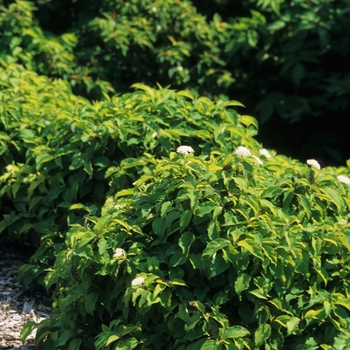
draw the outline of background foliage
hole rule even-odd
[[[28,68],[52,77],[61,77],[71,82],[75,93],[94,99],[101,99],[101,92],[126,92],[133,83],[140,82],[153,86],[157,82],[164,86],[170,84],[174,88],[191,88],[206,96],[237,99],[247,106],[247,114],[256,114],[261,126],[260,139],[270,147],[277,148],[300,158],[321,157],[326,161],[340,162],[346,158],[349,147],[347,135],[340,126],[345,123],[349,109],[350,80],[349,75],[349,30],[350,0],[280,1],[276,0],[256,1],[160,1],[147,0],[119,1],[54,1],[3,1],[0,22],[4,33],[0,42],[2,62],[21,62]]]

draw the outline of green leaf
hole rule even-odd
[[[31,211],[38,203],[42,201],[44,197],[42,196],[36,196],[32,198],[31,199],[29,203],[29,211]]]
[[[231,245],[231,243],[229,240],[221,238],[218,238],[208,243],[206,247],[203,252],[203,257],[207,255],[211,256],[217,252],[217,251],[222,249],[226,247]]]
[[[190,222],[192,218],[192,210],[188,209],[183,212],[180,217],[180,232],[181,232],[187,227]]]
[[[188,260],[186,255],[181,251],[179,251],[172,255],[171,259],[170,257],[169,266],[174,267],[178,266],[183,264]]]
[[[39,166],[36,168],[39,168],[41,164],[48,162],[54,159],[54,156],[47,154],[42,153],[44,154],[39,154],[36,158],[36,164]]]
[[[65,187],[54,187],[53,189],[52,187],[44,198],[44,202],[46,203],[50,203],[54,200],[63,192],[64,188]]]
[[[182,90],[177,92],[178,95],[186,97],[190,99],[190,100],[194,100],[195,97],[194,96],[189,90]]]
[[[183,253],[187,258],[189,251],[189,250],[192,244],[195,240],[195,236],[192,232],[186,231],[186,232],[182,234],[179,240],[179,245],[181,248]]]
[[[293,334],[293,333],[297,327],[300,321],[301,320],[297,317],[293,317],[288,315],[281,315],[277,317],[276,317],[274,321],[280,324],[284,327],[287,328],[287,335],[289,335]]]
[[[246,249],[253,255],[261,259],[264,259],[261,247],[254,241],[248,238],[247,239],[239,241],[237,245],[242,247]]]
[[[109,336],[105,344],[105,346],[107,346],[116,341],[121,338],[119,337],[121,336],[115,335],[117,334],[113,334]]]
[[[117,193],[115,196],[116,198],[125,196],[129,196],[133,194],[134,193],[134,189],[132,188],[130,189],[125,189],[118,192]]]
[[[168,227],[166,219],[166,217],[161,217],[163,218],[156,218],[152,223],[152,229],[155,234],[161,238],[163,238]]]
[[[90,208],[80,203],[76,203],[74,204],[73,204],[69,206],[69,210],[84,210],[88,212],[90,215],[91,213],[91,212]]]
[[[212,278],[216,276],[221,275],[224,271],[228,269],[230,265],[230,263],[223,258],[222,254],[219,254],[214,257],[211,257],[210,260],[209,269],[209,273],[208,278]]]
[[[206,340],[203,344],[199,349],[202,350],[213,350],[218,349],[217,345],[215,340]]]
[[[76,332],[72,330],[66,330],[62,332],[59,337],[55,342],[56,347],[57,346],[60,346],[65,345],[68,340],[76,336]]]
[[[108,167],[110,164],[110,159],[104,156],[100,156],[98,157],[97,157],[92,160],[92,164],[95,166],[97,166],[103,168]]]
[[[258,289],[253,290],[249,291],[249,293],[257,297],[257,298],[267,300],[267,297],[261,293],[262,292]]]
[[[319,322],[324,320],[326,316],[326,313],[324,308],[321,308],[317,310],[310,309],[312,310],[307,311],[304,316],[305,319],[310,319],[314,320],[319,321]]]
[[[251,47],[255,47],[258,42],[259,37],[257,32],[254,30],[248,30],[247,33],[248,42]]]
[[[328,200],[336,205],[339,211],[341,211],[341,212],[345,210],[345,203],[339,192],[332,188],[328,187],[323,187],[319,190],[325,194],[326,194]]]
[[[239,117],[239,121],[243,124],[248,127],[252,125],[257,129],[258,129],[258,123],[257,119],[251,116],[247,115],[242,115]],[[242,104],[241,106],[243,106]]]
[[[311,206],[309,201],[305,196],[301,194],[297,194],[298,200],[299,198],[299,203],[304,210],[304,211],[307,215],[308,218],[310,218],[312,213],[311,210]]]
[[[247,179],[245,178],[237,177],[233,177],[234,182],[236,183],[240,190],[244,191],[245,192],[249,186],[249,183]]]
[[[118,167],[112,166],[108,168],[105,173],[104,178],[106,179],[112,175],[119,172],[120,170],[120,168]]]
[[[251,333],[245,328],[241,326],[232,326],[225,330],[225,337],[228,338],[234,339],[243,337]]]
[[[32,223],[27,223],[23,225],[19,231],[20,234],[28,231],[34,226]]]
[[[108,244],[106,239],[102,238],[98,241],[98,246],[99,250],[98,250],[100,255],[103,255],[106,251],[108,247]]]
[[[92,165],[90,161],[86,161],[84,164],[84,170],[91,178],[93,174],[93,169]]]
[[[255,332],[254,337],[254,342],[256,347],[259,347],[264,344],[264,343],[271,335],[271,326],[268,324],[261,324]]]
[[[136,348],[138,345],[138,341],[136,338],[132,337],[133,338],[123,339],[118,340],[116,344],[115,345],[115,349],[122,350],[130,350]]]
[[[195,211],[195,215],[199,217],[202,217],[207,214],[211,212],[217,207],[218,207],[218,204],[211,202],[204,202],[204,203],[198,206]]]
[[[240,297],[242,292],[243,291],[248,289],[251,280],[251,276],[245,273],[241,273],[237,278],[235,282],[235,289],[238,296]]]
[[[97,292],[90,292],[85,298],[85,308],[88,313],[92,315],[95,309],[95,305],[97,300],[98,300],[99,293]]]
[[[262,198],[272,198],[276,196],[281,194],[284,190],[281,186],[267,186],[262,192],[260,196]]]
[[[22,329],[20,335],[20,339],[22,342],[23,344],[26,339],[31,333],[38,325],[36,322],[27,322]]]
[[[75,338],[70,341],[69,346],[67,349],[68,350],[75,350],[80,349],[81,342],[82,342],[81,338]]]

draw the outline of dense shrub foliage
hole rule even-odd
[[[42,236],[46,237],[37,254],[46,263],[54,244],[58,250],[61,233],[66,231],[67,225],[79,222],[86,213],[98,214],[107,194],[129,186],[134,181],[143,163],[141,158],[166,155],[183,142],[192,145],[196,151],[209,153],[211,149],[225,150],[231,153],[237,145],[243,144],[255,149],[258,143],[250,137],[257,133],[257,123],[253,117],[239,115],[233,110],[225,107],[241,105],[236,101],[214,103],[205,97],[195,98],[188,92],[177,92],[162,89],[157,90],[141,85],[134,86],[145,90],[92,104],[81,98],[74,97],[66,83],[56,81],[52,83],[46,78],[14,65],[0,72],[5,89],[2,97],[2,147],[3,163],[0,177],[1,185],[1,198],[4,216],[0,224],[0,230],[5,231],[9,239],[25,241],[30,237],[37,246]],[[41,275],[43,270],[28,268],[25,278],[30,280],[32,274]]]
[[[344,167],[320,169],[315,160],[306,165],[263,149],[253,138],[258,129],[254,117],[238,115],[230,106],[240,106],[238,102],[211,101],[207,98],[194,96],[188,91],[175,91],[135,84],[139,91],[92,103],[73,95],[65,82],[48,80],[15,64],[0,72],[2,83],[1,138],[2,142],[1,205],[6,214],[1,222],[2,237],[23,240],[33,237],[39,239],[40,245],[30,262],[21,268],[20,277],[26,286],[37,281],[53,293],[53,316],[39,324],[30,323],[23,329],[23,338],[34,328],[38,328],[36,343],[42,349],[110,349],[114,348],[163,349],[296,349],[313,348],[336,349],[345,345],[350,332],[349,317],[349,200],[349,169]]]
[[[284,121],[294,123],[303,119],[295,128],[298,134],[302,155],[328,157],[339,161],[346,155],[347,135],[337,128],[332,132],[329,127],[329,119],[336,120],[335,126],[344,123],[349,107],[349,26],[350,0],[338,1],[313,0],[309,2],[294,0],[290,2],[277,0],[246,1],[239,4],[235,1],[215,1],[206,6],[206,1],[169,0],[165,1],[144,0],[120,1],[115,0],[95,1],[30,1],[18,0],[6,2],[0,10],[0,25],[4,34],[0,40],[1,55],[0,60],[3,64],[14,62],[22,63],[28,68],[51,77],[60,77],[70,82],[74,88],[75,93],[82,94],[90,99],[100,99],[103,92],[126,92],[133,83],[140,82],[154,86],[157,81],[163,86],[171,84],[172,88],[197,90],[201,94],[215,98],[238,99],[248,107],[248,113],[254,112],[262,124],[277,116]],[[265,141],[273,139],[276,145],[284,146],[286,142],[280,141],[279,134],[290,135],[283,129],[287,126],[279,120],[271,133],[269,123],[264,131]],[[337,141],[338,149],[333,148]],[[296,148],[292,141],[290,147]]]
[[[73,225],[66,236],[65,247],[57,256],[54,267],[45,280],[45,284],[58,283],[54,295],[55,309],[51,318],[39,324],[36,343],[44,349],[59,348],[66,349],[87,348],[94,343],[96,349],[332,349],[346,348],[350,332],[349,267],[350,231],[348,207],[349,203],[349,185],[342,183],[332,170],[317,170],[279,156],[268,158],[213,151],[208,154],[178,154],[174,152],[159,159],[149,157],[143,160],[143,173],[129,189],[124,189],[107,199],[100,217],[88,216],[86,225]],[[37,325],[28,323],[27,332]]]
[[[29,322],[22,331],[22,340],[36,327],[36,345],[39,349],[84,350],[88,349],[271,350],[347,349],[350,336],[350,213],[350,159],[346,166],[322,168],[314,158],[302,163],[265,148],[255,139],[259,124],[254,117],[237,113],[243,105],[229,97],[233,96],[255,110],[261,122],[268,122],[275,114],[291,122],[320,113],[325,107],[339,111],[348,108],[349,91],[347,64],[349,56],[349,1],[247,1],[241,4],[228,0],[216,0],[209,4],[219,13],[213,15],[207,1],[108,0],[100,1],[0,1],[0,209],[0,242],[20,242],[35,248],[35,252],[20,270],[19,278],[25,286],[43,286],[53,295],[52,317],[39,323]],[[340,155],[326,141],[320,151],[340,160]]]

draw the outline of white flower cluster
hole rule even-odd
[[[317,160],[313,159],[308,159],[306,162],[309,166],[315,168],[319,170],[321,169],[321,167]]]
[[[115,258],[120,258],[127,255],[126,254],[126,253],[124,249],[120,248],[116,248],[114,253],[113,256]]]
[[[271,155],[267,149],[260,149],[259,151],[260,155],[265,157],[267,158],[271,158]]]
[[[243,146],[239,146],[234,152],[237,156],[246,157],[250,156],[251,155],[251,151],[247,148]]]
[[[182,154],[187,154],[194,153],[194,151],[192,147],[188,146],[179,146],[176,151],[177,153]]]
[[[137,287],[141,287],[143,284],[145,280],[143,277],[138,277],[134,279],[133,279],[131,283],[131,285]]]
[[[246,147],[242,146],[238,146],[234,152],[234,154],[235,154],[240,157],[246,157],[250,156],[254,158],[257,162],[257,163],[261,165],[263,164],[262,160],[258,157],[254,155],[252,155],[250,150]]]
[[[340,176],[337,176],[337,178],[339,181],[340,182],[345,184],[350,185],[350,178],[346,176],[342,175],[338,175]]]

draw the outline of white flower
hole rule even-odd
[[[114,253],[113,256],[115,258],[119,258],[126,255],[126,253],[124,249],[120,248],[116,248]]]
[[[157,12],[157,8],[156,7],[152,7],[152,10],[155,14]]]
[[[266,149],[260,149],[259,151],[260,155],[266,157],[266,158],[270,158],[271,156],[268,150]]]
[[[344,184],[350,185],[350,178],[346,176],[343,175],[339,175],[338,177],[337,175],[337,180],[338,178],[339,182],[346,183]]]
[[[246,157],[251,155],[251,151],[247,148],[243,146],[240,146],[233,152],[238,156]]]
[[[256,160],[258,164],[263,165],[263,164],[262,160],[258,157],[253,155],[252,157]]]
[[[178,153],[183,154],[187,154],[194,153],[194,151],[192,147],[188,146],[179,146],[176,151]]]
[[[348,222],[346,221],[348,220],[342,219],[338,221],[338,224],[341,225],[347,225]]]
[[[157,137],[158,133],[157,135],[157,132],[153,132],[151,136],[152,136],[153,139]]]
[[[143,277],[138,277],[134,279],[133,279],[131,283],[132,286],[141,287],[143,284],[145,280]]]
[[[319,170],[321,169],[320,165],[317,160],[313,159],[309,159],[305,162],[311,167],[313,167]]]
[[[74,133],[76,128],[76,124],[74,123],[72,123],[70,127],[72,132]]]

